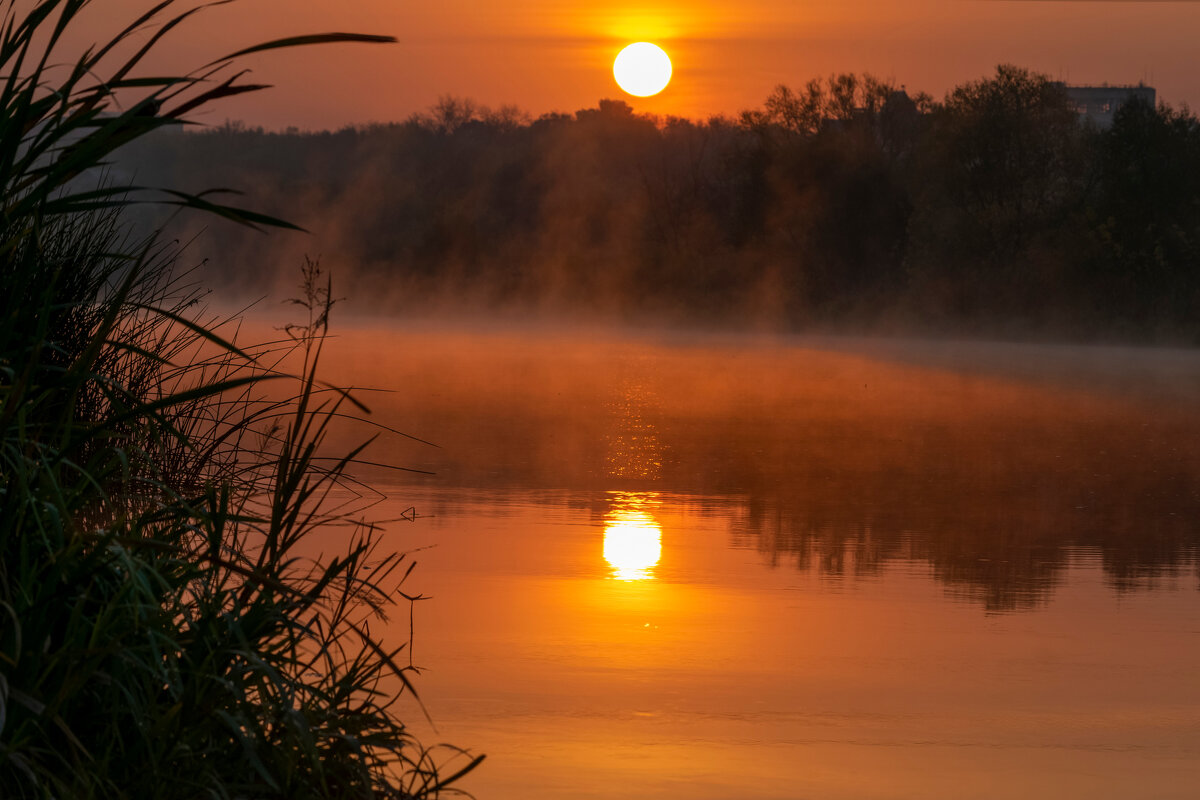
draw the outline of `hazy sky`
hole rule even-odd
[[[227,117],[272,127],[322,128],[374,121],[401,120],[449,93],[489,105],[514,104],[534,114],[592,107],[603,97],[621,97],[641,111],[701,117],[755,107],[779,82],[797,85],[834,71],[866,71],[939,97],[953,85],[990,73],[999,62],[1016,63],[1074,83],[1150,83],[1168,103],[1200,106],[1200,2],[1127,0],[798,0],[565,2],[561,0],[240,0],[208,11],[172,35],[156,66],[190,67],[242,46],[285,35],[340,30],[395,35],[401,43],[388,46],[332,46],[248,58],[254,80],[276,84],[271,92],[228,102],[205,116],[217,124]],[[625,43],[652,40],[667,49],[675,64],[675,79],[664,93],[644,100],[625,96],[612,80],[611,61]],[[97,32],[150,5],[141,0],[96,0]]]

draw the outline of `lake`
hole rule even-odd
[[[489,756],[461,785],[483,800],[522,798],[1195,798],[1200,772],[1200,353],[1178,350],[809,338],[442,328],[364,323],[334,331],[329,378],[388,391],[363,393],[379,422],[437,444],[436,448],[385,432],[370,457],[435,475],[364,469],[362,475],[385,495],[372,513],[400,520],[387,527],[388,545],[411,552],[418,565],[405,585],[430,597],[414,607],[412,659],[423,670],[416,684],[437,731],[410,715],[424,743],[450,742]],[[406,612],[391,621],[396,638],[409,635]]]

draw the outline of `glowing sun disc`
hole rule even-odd
[[[617,56],[613,65],[613,72],[616,83],[626,92],[637,97],[647,97],[661,92],[669,83],[672,73],[672,67],[670,59],[665,51],[656,45],[648,42],[638,42],[626,46]]]

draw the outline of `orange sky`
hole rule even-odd
[[[231,49],[284,35],[335,30],[392,34],[402,41],[392,46],[334,46],[250,58],[254,78],[277,85],[268,93],[230,101],[204,116],[216,124],[228,117],[271,127],[323,128],[375,121],[401,120],[449,93],[489,105],[514,104],[534,114],[592,107],[603,97],[623,97],[640,111],[701,117],[755,107],[779,83],[799,84],[834,71],[866,71],[939,97],[951,86],[990,73],[998,62],[1013,62],[1075,83],[1147,81],[1170,103],[1200,106],[1200,2],[1113,2],[1028,0],[742,0],[737,4],[712,0],[593,3],[561,0],[344,0],[334,3],[299,0],[240,0],[231,5],[212,9],[172,37],[162,66],[191,67]],[[642,39],[656,41],[669,51],[676,67],[673,83],[663,94],[642,100],[625,96],[612,81],[610,61],[625,43]],[[147,0],[97,0],[98,30],[148,6]]]

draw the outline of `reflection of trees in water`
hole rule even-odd
[[[1017,532],[1000,527],[931,527],[938,523],[929,519],[898,518],[854,519],[842,513],[831,514],[821,509],[812,510],[775,499],[755,498],[747,503],[747,512],[733,528],[733,546],[757,548],[772,566],[789,563],[799,569],[836,577],[863,577],[879,573],[890,563],[919,561],[929,563],[934,577],[948,586],[951,593],[983,603],[988,610],[1008,610],[1033,607],[1047,601],[1069,559],[1067,550],[1027,530]]]
[[[934,578],[953,592],[995,610],[1030,608],[1047,602],[1073,562],[1097,560],[1110,587],[1120,592],[1154,587],[1200,566],[1200,451],[1191,422],[1167,415],[1118,417],[1028,408],[941,422],[907,418],[903,429],[868,419],[844,424],[828,419],[773,439],[742,426],[743,451],[755,457],[733,466],[741,481],[738,493],[748,498],[733,528],[733,545],[760,549],[769,564],[789,563],[830,576],[870,576],[892,563],[914,561],[928,564]]]
[[[891,563],[924,562],[951,594],[983,604],[990,611],[1028,609],[1047,603],[1073,560],[1097,558],[1111,587],[1120,592],[1151,588],[1193,569],[1200,578],[1200,533],[1194,523],[1195,515],[1162,510],[1172,507],[1172,498],[1136,485],[1095,500],[1092,507],[1049,501],[1047,496],[995,505],[965,503],[956,509],[917,495],[901,506],[883,510],[871,506],[868,499],[843,503],[766,494],[752,495],[731,528],[733,546],[758,549],[770,565],[790,564],[800,569],[838,578],[875,575]]]
[[[1193,567],[1200,579],[1200,534],[1197,530],[1196,515],[1171,515],[1168,519],[1129,520],[1126,528],[1118,529],[1108,526],[1099,526],[1082,537],[1080,543],[1099,550],[1104,569],[1110,583],[1119,591],[1129,591],[1156,587],[1166,577],[1178,575],[1189,567]]]
[[[744,506],[742,515],[736,519],[732,528],[733,544],[738,547],[753,547],[760,551],[771,566],[778,566],[786,561],[803,570],[817,569],[824,575],[840,577],[873,575],[888,561],[903,556],[903,538],[880,536],[877,528],[868,520],[851,523],[805,516],[796,509],[785,508],[782,503],[752,498]]]

